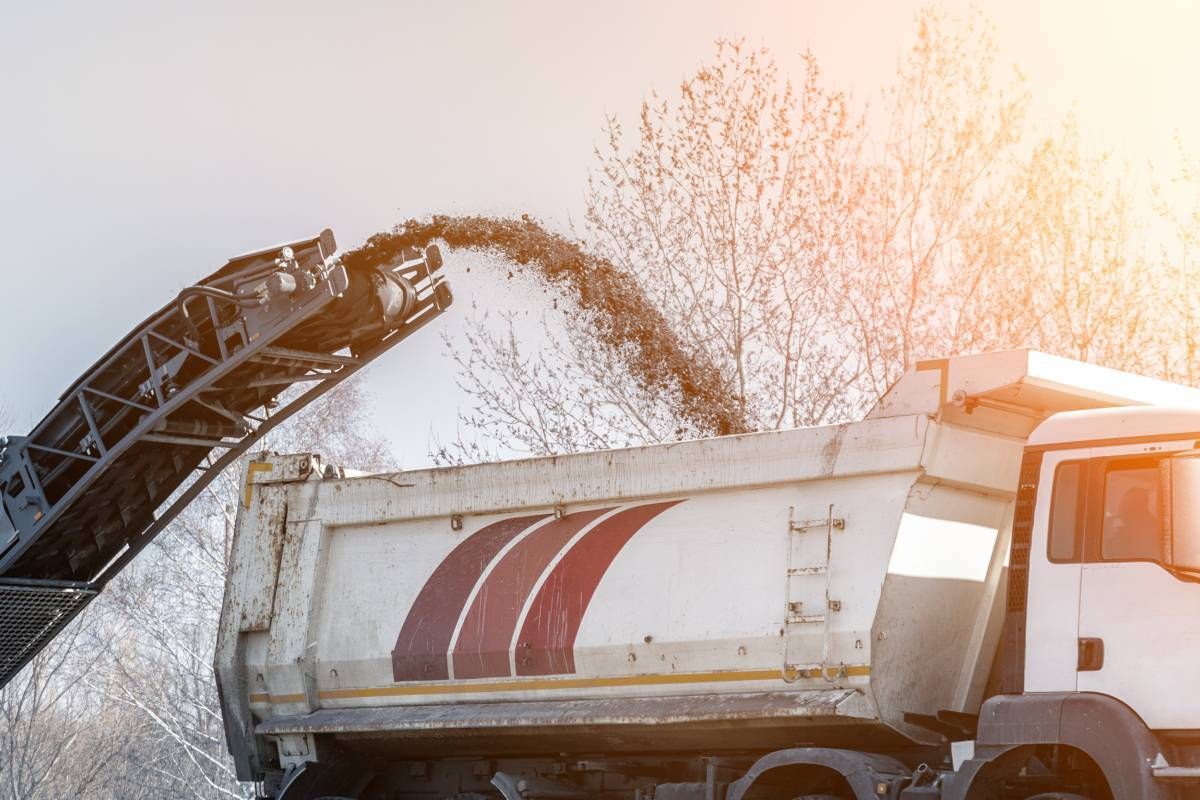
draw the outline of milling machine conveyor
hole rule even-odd
[[[274,427],[441,313],[452,301],[448,285],[437,274],[442,260],[435,245],[422,252],[407,251],[395,262],[379,267],[350,266],[332,258],[336,245],[328,228],[316,237],[239,256],[180,295],[132,331],[68,388],[52,411],[27,435],[0,439],[0,688],[53,638],[129,561],[222,471]]]

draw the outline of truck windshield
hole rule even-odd
[[[1167,534],[1165,551],[1166,563],[1189,572],[1200,572],[1200,456],[1189,455],[1168,459],[1169,483],[1163,482],[1169,489],[1169,502],[1164,504],[1170,517],[1164,527]]]
[[[1101,550],[1103,559],[1116,561],[1139,560],[1165,561],[1165,541],[1159,497],[1160,475],[1159,465],[1154,462],[1127,462],[1110,466],[1105,475],[1103,528]]]
[[[1186,572],[1200,572],[1200,455],[1190,454],[1171,458],[1121,460],[1108,464],[1104,476],[1103,514],[1101,556],[1104,561],[1152,561]]]

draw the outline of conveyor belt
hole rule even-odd
[[[331,257],[336,245],[328,229],[316,237],[236,257],[134,329],[66,391],[55,408],[26,436],[0,440],[0,687],[4,684],[100,591],[106,583],[222,471],[275,426],[441,313],[452,301],[447,284],[434,274],[442,264],[436,247],[405,253],[401,262],[375,268],[349,269]]]

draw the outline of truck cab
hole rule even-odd
[[[1029,542],[1027,596],[1023,598],[1019,568],[1012,571],[1009,606],[1025,613],[1024,692],[1095,692],[1119,698],[1154,729],[1177,730],[1193,726],[1200,717],[1200,451],[1200,412],[1144,407],[1089,410],[1058,415],[1041,424],[1028,440],[1026,464],[1037,473],[1036,499]],[[1014,541],[1014,556],[1024,542]]]
[[[1056,747],[1077,756],[1085,752],[1113,797],[1191,797],[1200,795],[1200,523],[1200,413],[1196,409],[1140,406],[1081,410],[1056,414],[1038,425],[1027,440],[1018,488],[1010,558],[1004,638],[999,657],[1000,693],[983,704],[978,737],[993,764],[1024,746]]]

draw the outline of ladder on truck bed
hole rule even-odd
[[[437,275],[442,259],[436,247],[405,251],[392,263],[380,266],[348,266],[332,257],[336,246],[331,230],[316,237],[236,257],[135,328],[64,393],[55,408],[27,435],[0,439],[0,688],[39,651],[212,480],[271,429],[440,314],[453,301],[447,284]]]

